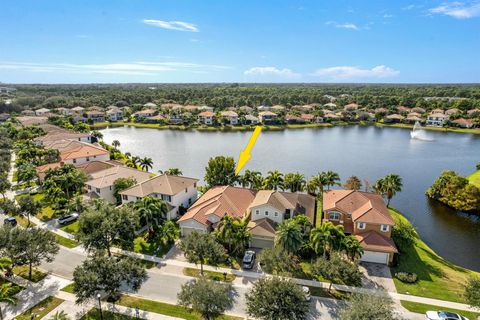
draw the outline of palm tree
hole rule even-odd
[[[324,188],[327,184],[327,179],[326,172],[321,172],[311,178],[307,184],[307,189],[309,193],[316,196],[318,192],[319,195],[323,194]]]
[[[120,147],[120,142],[117,140],[113,140],[112,142],[112,146],[116,149],[118,149],[119,145]]]
[[[345,190],[346,189],[353,190],[360,190],[362,186],[362,182],[360,180],[357,176],[352,176],[348,178],[344,185]]]
[[[285,175],[285,180],[284,185],[285,183],[285,188],[290,190],[292,192],[303,192],[305,189],[305,185],[306,183],[304,175],[297,172],[298,173],[289,173]]]
[[[12,288],[12,283],[5,283],[1,285],[0,286],[0,302],[4,302],[8,304],[15,304],[17,300],[15,296],[16,292],[14,291],[17,291]],[[0,319],[2,320],[4,319],[3,312],[1,305],[0,306]]]
[[[177,224],[173,221],[172,220],[168,220],[160,227],[159,232],[159,237],[163,243],[173,243],[175,239],[179,238],[180,232],[180,231]]]
[[[342,241],[342,247],[346,254],[349,259],[353,261],[358,257],[361,257],[364,251],[360,243],[355,236],[349,235],[351,236],[346,236]]]
[[[100,132],[96,130],[94,130],[91,132],[91,136],[97,139],[98,140],[104,139],[103,138],[103,134]]]
[[[254,187],[259,185],[260,183],[260,187],[263,181],[261,173],[259,171],[247,170],[243,173],[245,174],[239,178],[242,187],[248,187],[253,189],[257,189]]]
[[[132,156],[130,152],[125,152],[125,154],[124,154],[126,159],[130,159],[131,155]]]
[[[330,187],[336,185],[340,185],[339,180],[340,182],[340,178],[338,174],[338,173],[332,171],[328,171],[320,174],[322,175],[323,173],[326,184],[325,185],[327,186],[327,190],[330,190]]]
[[[158,172],[161,174],[163,174],[175,176],[179,176],[183,175],[182,171],[178,168],[170,168],[164,171],[160,170]]]
[[[279,224],[275,237],[275,247],[279,247],[288,252],[295,254],[300,248],[302,244],[303,237],[302,233],[301,228],[295,221],[291,220],[287,220]]]
[[[135,167],[141,163],[141,159],[137,156],[132,156],[130,160],[131,160],[131,161],[135,166]]]
[[[388,175],[378,180],[374,186],[374,189],[379,193],[387,197],[387,207],[389,207],[390,202],[393,197],[397,192],[401,192],[403,186],[402,182],[402,178],[397,174],[388,174]]]
[[[319,227],[313,229],[310,234],[310,239],[311,245],[314,251],[318,254],[322,252],[324,257],[334,249],[339,250],[341,247],[342,240],[346,237],[343,231],[343,226],[340,225],[336,226],[329,222],[325,222]]]
[[[153,167],[153,160],[149,157],[144,157],[144,158],[140,160],[140,165],[143,170],[147,171]]]
[[[61,311],[57,311],[49,320],[68,320],[70,319],[67,315],[62,309]]]
[[[274,190],[280,189],[284,190],[284,178],[282,173],[277,170],[273,170],[275,171],[269,171],[266,178],[264,179],[263,184],[265,189]]]
[[[242,251],[248,244],[249,234],[246,228],[246,222],[239,219],[240,218],[235,218],[229,215],[226,215],[219,221],[215,236],[226,248],[229,253],[238,253]],[[245,233],[247,235],[245,238]]]
[[[134,207],[139,213],[142,224],[146,226],[148,231],[151,236],[155,230],[153,229],[160,225],[162,220],[165,220],[168,212],[168,209],[166,204],[163,200],[149,196],[145,196],[135,202]]]

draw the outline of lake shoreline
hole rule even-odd
[[[163,130],[192,131],[207,132],[238,132],[253,131],[256,125],[246,126],[195,126],[173,125],[168,125],[128,122],[100,122],[89,126],[93,129],[105,129],[111,127],[115,127],[128,126],[142,128],[149,128]],[[290,129],[323,128],[327,128],[347,126],[373,126],[382,128],[385,127],[405,129],[412,130],[415,125],[405,124],[389,124],[362,122],[341,122],[337,123],[322,123],[300,124],[272,125],[262,126],[262,131],[282,131]],[[423,130],[442,132],[448,132],[474,134],[480,134],[480,129],[450,128],[421,126]]]

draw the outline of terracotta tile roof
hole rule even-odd
[[[449,118],[449,116],[444,114],[445,113],[431,113],[428,117],[446,118]]]
[[[70,140],[77,140],[80,138],[85,138],[90,137],[92,136],[88,133],[77,133],[66,130],[56,130],[58,131],[53,131],[46,134],[46,135],[35,138],[34,140],[43,142],[48,141]]]
[[[115,166],[110,168],[95,172],[90,174],[90,180],[87,181],[86,184],[96,188],[102,188],[112,186],[117,179],[122,178],[134,178],[138,184],[150,179],[150,173],[132,168],[127,167],[123,166]]]
[[[142,110],[134,113],[134,115],[143,115],[152,114],[156,112],[156,110],[150,109],[144,109],[146,110]]]
[[[375,231],[367,231],[367,232],[355,235],[360,244],[365,251],[376,251],[392,253],[397,253],[398,251],[393,241],[389,238],[387,238]]]
[[[473,121],[467,119],[461,118],[457,119],[452,121],[452,122],[458,125],[466,125],[471,126],[473,125]]]
[[[276,223],[270,219],[268,218],[263,218],[258,220],[252,221],[250,221],[247,226],[248,229],[252,235],[253,236],[269,237],[273,238],[275,237],[276,227]]]
[[[177,176],[162,174],[149,179],[127,189],[119,193],[124,194],[132,196],[141,197],[147,196],[155,193],[167,195],[174,195],[193,185],[200,180],[198,179],[180,176]]]
[[[81,164],[76,167],[81,170],[87,174],[87,176],[88,176],[96,172],[110,168],[116,166],[123,165],[122,163],[114,160],[111,160],[107,161],[92,161]]]
[[[455,114],[460,112],[461,111],[457,108],[452,108],[447,110],[446,109],[445,114],[450,115]]]
[[[403,120],[405,117],[401,115],[397,114],[391,114],[393,115],[389,115],[384,118],[389,119]]]
[[[90,115],[104,115],[104,112],[99,111],[95,110],[91,110],[93,111],[88,111],[86,112],[87,116]]]
[[[299,116],[303,119],[308,120],[313,120],[315,117],[315,115],[311,114],[301,114],[301,116]]]
[[[232,111],[222,111],[221,114],[221,116],[226,117],[238,117],[238,114],[236,112]]]
[[[353,109],[358,109],[359,105],[355,103],[351,103],[344,106],[345,111],[346,110]]]
[[[192,219],[204,225],[208,225],[208,216],[212,214],[221,219],[226,214],[236,217],[243,218],[247,210],[249,205],[253,200],[255,196],[255,191],[253,190],[243,188],[227,186],[218,186],[210,189],[198,199],[178,221],[180,222]]]
[[[278,115],[270,111],[262,111],[264,112],[260,112],[259,115],[264,116],[274,116]]]
[[[80,142],[80,146],[65,150],[60,153],[60,157],[61,161],[69,160],[79,158],[98,156],[109,154],[109,151],[106,150],[101,147],[90,144]]]
[[[42,143],[45,148],[50,149],[56,149],[60,152],[75,148],[83,145],[83,143],[79,141],[73,140],[47,140]]]
[[[394,221],[381,196],[377,194],[351,190],[330,190],[323,193],[323,210],[338,210],[342,212],[351,213],[353,222],[359,221],[369,223],[394,225]]]
[[[215,116],[215,113],[210,111],[206,111],[199,113],[198,116],[201,117],[211,117]]]
[[[468,110],[467,113],[469,116],[474,115],[472,114],[480,113],[480,109],[476,108],[474,109]]]
[[[444,113],[443,109],[436,108],[438,109],[434,109],[429,113],[432,114],[440,113],[442,114]]]
[[[60,162],[57,162],[53,163],[47,164],[40,166],[36,167],[36,170],[37,174],[44,173],[50,169],[55,169],[60,168],[63,164]]]

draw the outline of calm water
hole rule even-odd
[[[265,173],[270,170],[277,169],[283,172],[300,172],[309,177],[320,171],[333,170],[339,173],[343,181],[351,175],[356,175],[373,183],[379,178],[389,173],[397,173],[402,176],[404,183],[404,190],[393,199],[392,204],[404,213],[416,227],[423,240],[442,256],[450,261],[469,268],[480,270],[480,256],[478,246],[480,242],[480,220],[468,216],[456,214],[449,209],[426,198],[424,192],[442,170],[452,169],[466,176],[474,170],[476,162],[480,161],[480,136],[465,134],[430,132],[426,133],[433,141],[411,140],[409,130],[393,128],[361,127],[352,127],[286,130],[279,132],[262,132],[252,152],[252,158],[245,168],[257,170]],[[216,155],[225,155],[237,157],[240,151],[246,144],[251,133],[237,132],[188,132],[126,127],[103,129],[104,140],[109,143],[116,139],[122,143],[120,149],[142,157],[149,156],[154,160],[154,171],[177,167],[187,176],[202,178],[204,174],[204,169],[209,158]]]

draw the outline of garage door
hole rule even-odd
[[[184,237],[195,231],[201,233],[202,233],[205,231],[203,230],[193,228],[183,227],[181,229],[181,235]]]
[[[251,240],[250,246],[254,248],[269,248],[273,247],[273,241],[268,239],[258,238],[252,237]]]
[[[368,251],[364,251],[364,253],[361,258],[360,260],[362,261],[369,262],[385,264],[388,264],[388,259],[389,255],[388,253],[378,252]]]

